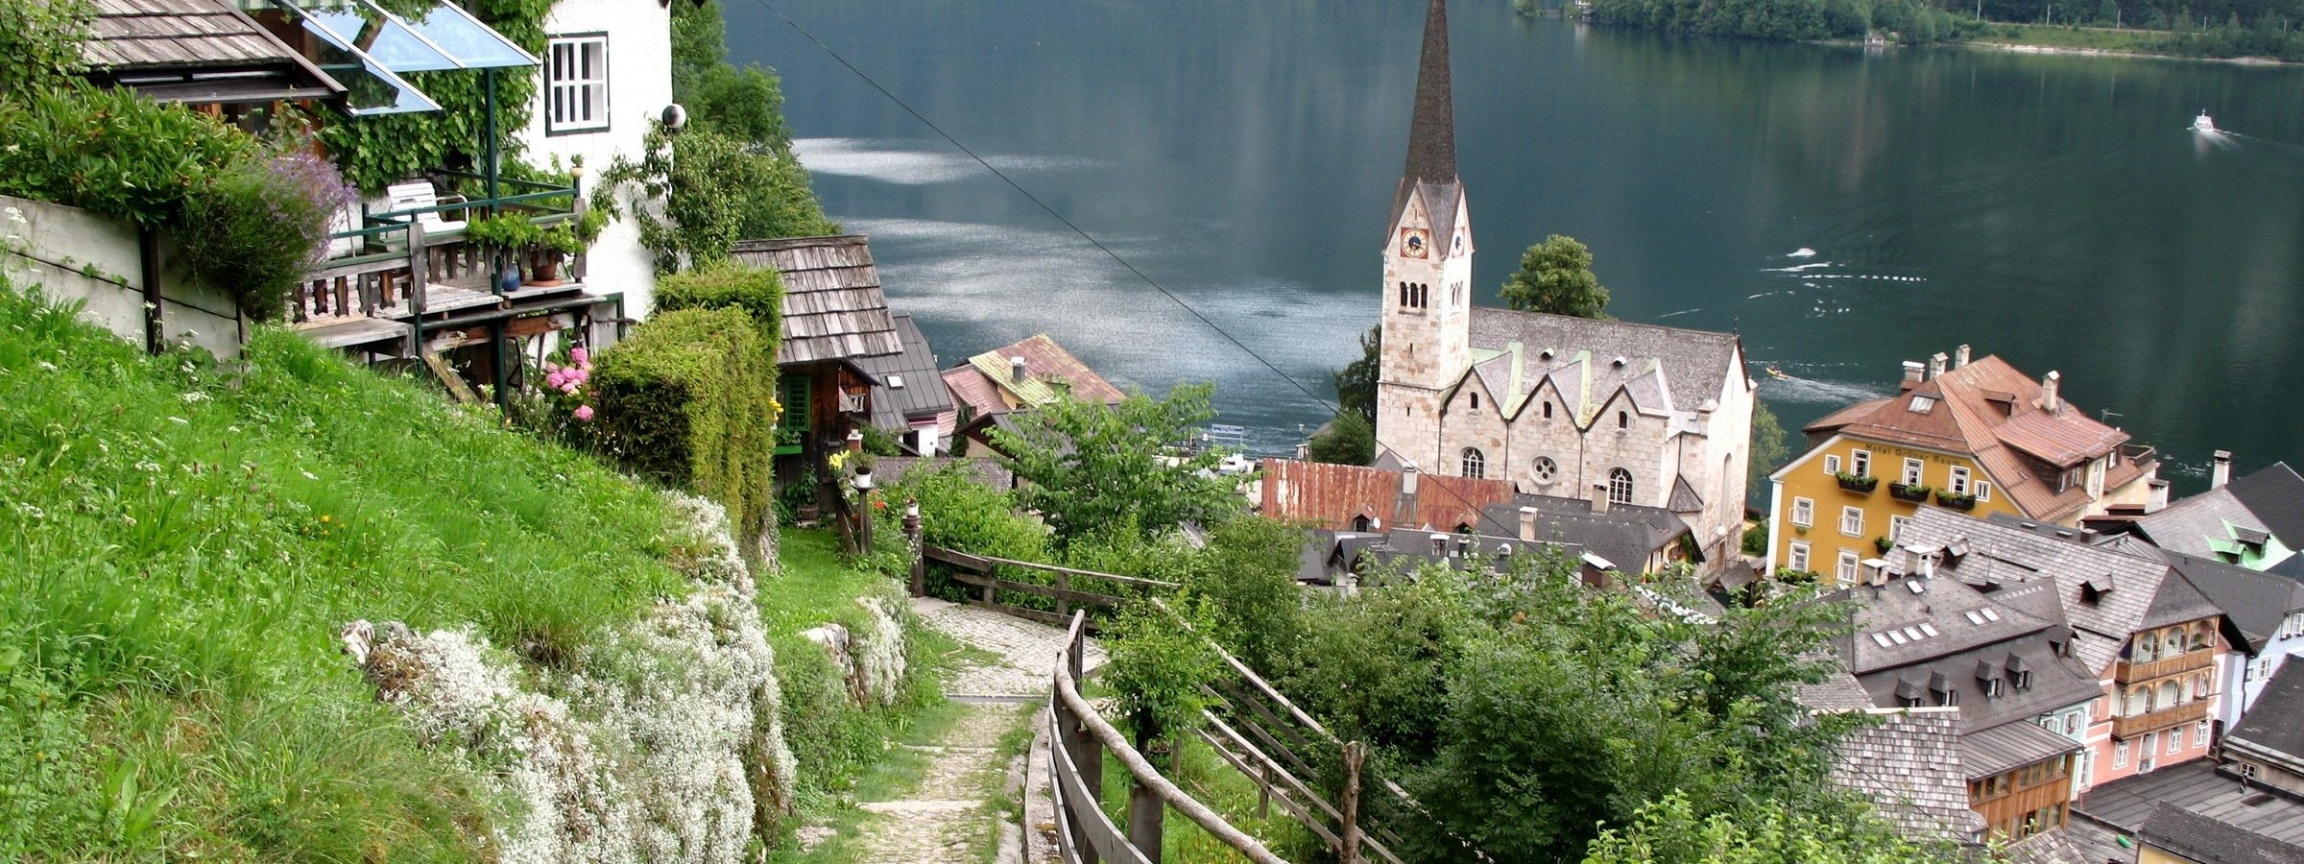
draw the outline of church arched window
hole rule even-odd
[[[1408,283],[1400,282],[1397,289],[1399,305],[1404,308],[1410,306],[1409,289]]]
[[[1622,468],[1615,468],[1610,470],[1608,487],[1610,503],[1628,505],[1633,502],[1634,482],[1631,472]]]
[[[1553,415],[1553,404],[1546,400],[1542,405],[1542,415],[1544,419],[1552,419]]]
[[[1478,448],[1465,448],[1462,452],[1462,476],[1469,478],[1478,479],[1484,478],[1485,466],[1485,456]]]
[[[1451,284],[1450,301],[1451,307],[1462,304],[1462,282]]]
[[[1470,395],[1470,405],[1471,409],[1477,411],[1480,407],[1480,397],[1479,393],[1475,392]]]
[[[1629,417],[1628,412],[1623,411],[1619,411],[1617,417],[1618,429],[1629,429]]]

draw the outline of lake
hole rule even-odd
[[[1556,232],[1588,243],[1618,318],[1740,332],[1751,358],[1790,374],[1760,392],[1791,429],[1851,400],[1892,390],[1901,363],[1968,343],[2036,375],[2061,369],[2069,398],[2158,447],[2180,492],[2201,489],[2211,449],[2233,449],[2240,472],[2304,453],[2304,68],[2034,55],[1957,48],[1881,50],[1681,37],[1514,16],[1505,0],[1460,0],[1451,7],[1459,158],[1479,250],[1476,283],[1490,304],[1524,248]],[[1158,283],[1324,399],[1329,371],[1357,356],[1356,337],[1377,320],[1386,211],[1402,168],[1424,3],[1401,0],[770,0],[835,51]],[[1159,392],[1175,382],[1215,380],[1224,421],[1248,425],[1255,450],[1285,450],[1329,411],[942,139],[753,0],[727,0],[732,59],[773,65],[782,75],[787,115],[828,212],[849,230],[871,234],[892,304],[915,314],[946,363],[1043,331],[1117,382]],[[2204,108],[2229,135],[2202,138],[2187,128]]]

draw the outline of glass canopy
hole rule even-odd
[[[441,110],[438,104],[399,76],[403,73],[533,67],[540,64],[535,58],[458,7],[443,0],[419,0],[423,9],[411,20],[388,11],[369,0],[239,0],[246,11],[279,11],[288,14],[317,39],[316,64],[347,86],[347,109],[356,116]]]

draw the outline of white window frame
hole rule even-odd
[[[1955,466],[1950,469],[1947,490],[1955,495],[1968,495],[1972,484],[1971,470],[1963,466]]]
[[[1843,549],[1838,554],[1837,558],[1835,576],[1838,581],[1843,584],[1855,582],[1860,576],[1860,557],[1856,551]]]
[[[1823,467],[1826,474],[1835,476],[1841,473],[1842,461],[1841,457],[1837,455],[1825,455],[1823,462]]]
[[[1802,527],[1813,527],[1814,503],[1812,499],[1804,497],[1794,497],[1789,518],[1792,524]]]
[[[1986,502],[1990,500],[1991,492],[1991,482],[1979,479],[1972,481],[1973,495],[1978,502]]]
[[[548,42],[544,68],[546,134],[555,135],[603,132],[610,130],[610,75],[608,34],[604,32],[552,35]],[[581,71],[588,54],[594,62],[591,76],[583,75]],[[567,64],[563,65],[564,50]]]
[[[1839,525],[1840,532],[1844,535],[1854,537],[1862,537],[1864,530],[1864,513],[1863,508],[1855,506],[1844,506]]]
[[[2170,755],[2175,755],[2181,753],[2184,746],[2184,730],[2180,725],[2167,731],[2168,742],[2166,752]]]
[[[1913,521],[1911,517],[1899,515],[1891,515],[1889,532],[1888,537],[1891,543],[1901,542],[1901,531]]]
[[[2193,734],[2194,742],[2193,747],[2204,747],[2209,743],[2210,733],[2210,721],[2204,719],[2196,721]]]
[[[1871,458],[1872,454],[1868,450],[1851,450],[1850,473],[1857,476],[1870,476]]]
[[[2125,768],[2129,762],[2130,744],[2126,741],[2117,741],[2114,746],[2113,763],[2114,768]]]
[[[1924,482],[1925,474],[1925,462],[1921,459],[1906,457],[1903,462],[1902,484],[1908,486],[1919,485]]]
[[[1794,571],[1806,572],[1810,570],[1811,558],[1811,549],[1809,543],[1802,541],[1791,541],[1787,557],[1787,568]]]

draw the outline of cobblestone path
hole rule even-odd
[[[1004,862],[1019,853],[994,823],[987,802],[1003,793],[1010,769],[995,748],[1002,736],[1041,710],[1064,631],[982,609],[930,599],[913,599],[913,609],[927,626],[995,656],[988,661],[963,660],[945,674],[944,687],[948,697],[963,704],[965,714],[932,745],[911,747],[932,757],[930,767],[917,787],[899,800],[862,803],[861,808],[876,815],[862,830],[864,864],[933,864],[982,861],[984,847],[999,841]],[[1034,770],[1025,793],[1027,802],[1046,798],[1043,772]],[[1089,665],[1102,663],[1102,652],[1091,646]]]

